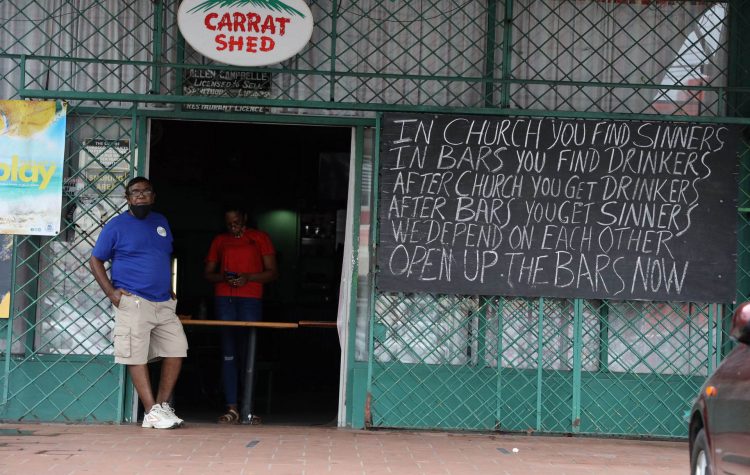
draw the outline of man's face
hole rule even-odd
[[[155,199],[155,193],[153,190],[152,185],[148,182],[141,182],[134,184],[127,190],[126,197],[129,205],[149,205],[154,203]]]
[[[236,212],[232,211],[225,214],[225,223],[228,231],[235,236],[241,236],[245,229],[245,220],[244,216]]]

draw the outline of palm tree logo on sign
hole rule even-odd
[[[191,9],[191,12],[196,11],[207,11],[215,7],[229,7],[249,5],[266,8],[267,9],[305,17],[305,14],[298,10],[290,6],[285,2],[278,0],[206,0]]]

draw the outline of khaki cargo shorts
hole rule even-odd
[[[123,295],[120,300],[119,307],[115,308],[115,324],[113,335],[115,362],[128,365],[140,365],[161,357],[186,357],[188,346],[186,336],[181,323],[175,312],[177,301],[172,299],[162,302],[152,302],[136,295]]]

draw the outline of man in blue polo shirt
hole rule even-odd
[[[181,426],[184,421],[177,417],[168,402],[171,396],[187,351],[187,340],[182,326],[175,312],[176,302],[171,291],[171,270],[172,236],[166,217],[151,210],[156,197],[150,180],[143,177],[135,177],[126,185],[126,197],[129,209],[109,221],[102,230],[92,252],[90,267],[96,280],[115,308],[114,346],[115,362],[126,365],[140,399],[147,412],[141,425],[146,428],[169,429]],[[163,357],[158,393],[154,398],[149,377],[147,362]],[[111,280],[107,275],[105,264],[111,260]]]

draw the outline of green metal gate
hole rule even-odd
[[[128,419],[125,368],[114,364],[110,338],[113,310],[87,269],[90,251],[103,224],[108,218],[124,209],[124,192],[122,184],[136,173],[139,153],[138,140],[144,141],[144,123],[134,102],[101,100],[69,100],[64,163],[63,212],[61,231],[56,237],[18,236],[13,238],[10,319],[1,321],[0,418],[8,420],[78,422],[118,422]],[[0,55],[2,100],[23,98],[21,91],[28,87],[42,90],[81,89],[88,93],[115,88],[123,92],[132,92],[140,87],[137,75],[126,73],[138,69],[119,60],[110,64],[88,61],[82,64],[70,59],[120,57],[129,53],[132,60],[143,59],[152,48],[150,26],[137,26],[145,19],[133,14],[133,6],[125,2],[83,2],[18,2],[4,2],[0,8],[0,34],[4,39]]]
[[[1,324],[0,419],[29,420],[119,421],[127,419],[124,371],[112,362],[108,337],[112,311],[86,270],[88,251],[104,219],[122,207],[121,184],[137,172],[145,172],[149,117],[222,120],[226,113],[182,109],[185,103],[217,108],[239,104],[261,108],[243,118],[273,122],[290,115],[332,116],[329,120],[359,120],[378,128],[377,112],[390,111],[740,123],[749,125],[746,51],[750,18],[745,2],[634,0],[358,0],[310,0],[316,26],[311,42],[298,56],[279,65],[260,68],[235,68],[208,62],[185,45],[176,29],[177,0],[135,1],[11,0],[0,3],[0,36],[13,39],[0,45],[0,98],[63,99],[69,101],[64,227],[56,238],[17,237],[14,242],[12,319]],[[363,422],[374,427],[410,427],[669,436],[686,436],[684,414],[695,391],[729,348],[725,327],[730,308],[710,302],[683,303],[570,300],[385,293],[373,291],[376,272],[371,263],[377,246],[376,200],[367,191],[377,192],[377,156],[364,163],[360,217],[359,279],[352,284],[358,298],[352,306],[347,397],[349,412],[364,411]],[[252,97],[190,95],[182,88],[187,69],[223,72],[241,70],[269,74],[271,86],[267,95]],[[737,299],[748,298],[748,159],[745,146],[741,158]]]
[[[64,177],[63,222],[60,234],[53,238],[34,236],[17,236],[13,241],[11,317],[4,329],[5,344],[12,350],[4,353],[3,390],[2,402],[5,417],[14,419],[56,421],[118,421],[123,419],[125,388],[123,367],[113,363],[110,339],[113,312],[109,301],[100,291],[89,270],[88,259],[102,224],[110,217],[124,209],[123,181],[132,176],[136,158],[134,109],[113,109],[98,103],[98,108],[90,106],[69,110]]]
[[[725,325],[732,307],[706,302],[691,303],[541,299],[388,293],[372,291],[366,422],[375,427],[443,428],[555,433],[576,433],[684,437],[687,433],[685,418],[697,390],[721,358],[728,344]],[[586,117],[585,112],[602,113],[603,117],[634,118],[656,113],[694,121],[724,121],[737,104],[727,103],[733,92],[718,80],[728,69],[726,63],[727,5],[714,2],[641,2],[629,1],[525,2],[499,2],[487,12],[487,28],[474,38],[474,45],[485,43],[499,55],[486,58],[493,86],[487,93],[488,104],[511,108],[510,115]],[[746,246],[747,194],[741,186],[738,299],[747,298]],[[454,12],[450,20],[458,35],[466,35],[461,12]],[[740,158],[743,184],[748,180],[746,143]],[[743,24],[740,9],[733,9],[735,25]],[[688,57],[699,46],[703,57]],[[410,54],[414,46],[403,44],[404,54]],[[405,5],[392,16],[411,8]]]

